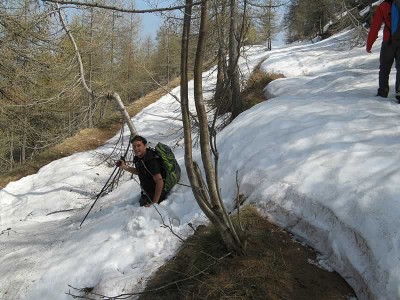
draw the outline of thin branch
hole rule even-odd
[[[145,67],[143,67],[149,76],[157,86],[174,98],[174,100],[178,102],[180,104],[181,102],[179,98],[175,95],[168,89],[164,86],[159,83]],[[201,127],[200,126],[196,117],[192,112],[188,111],[189,114],[193,121],[197,127]]]
[[[136,9],[127,9],[114,6],[110,6],[97,3],[86,3],[78,1],[58,0],[42,0],[43,2],[47,2],[59,4],[64,4],[80,6],[98,8],[109,10],[117,11],[127,13],[133,13],[137,14],[146,13],[153,13],[157,12],[170,11],[183,9],[187,6],[185,5],[168,7],[151,9],[140,10]],[[202,1],[198,2],[194,2],[191,6],[201,5]]]
[[[59,213],[72,211],[77,209],[63,209],[65,210],[60,210],[51,212],[46,214],[46,216],[50,216],[48,215]]]
[[[285,3],[281,3],[276,5],[269,4],[267,5],[259,4],[255,2],[251,1],[247,1],[247,3],[251,6],[253,6],[259,8],[278,8],[283,6],[287,6],[292,1],[286,1]]]
[[[236,202],[237,210],[238,220],[239,226],[242,232],[244,232],[243,225],[242,227],[240,216],[240,204],[241,206],[240,199],[240,187],[238,181],[238,169],[236,172],[236,185],[237,189]]]
[[[74,48],[76,56],[78,60],[79,65],[79,69],[81,81],[85,89],[89,94],[94,95],[93,91],[89,88],[84,77],[84,72],[82,60],[80,53],[74,38],[71,33],[67,26],[61,13],[61,11],[59,6],[57,3],[57,10],[61,24]]]
[[[90,298],[85,298],[89,295],[94,295],[99,296],[103,299],[108,300],[122,299],[126,299],[136,295],[140,295],[146,293],[154,292],[159,291],[173,285],[177,285],[179,283],[194,279],[200,275],[204,274],[207,270],[215,265],[227,257],[231,256],[233,252],[230,252],[226,254],[219,258],[214,258],[214,262],[206,267],[195,274],[185,278],[171,282],[157,288],[148,290],[141,292],[121,294],[116,296],[111,296],[111,297],[99,294],[92,292],[87,292],[83,289],[76,288],[70,285],[67,285],[71,288],[81,292],[86,292],[86,296],[80,296],[71,294],[70,292],[66,293],[66,294],[71,296],[74,298],[88,299],[92,299]]]

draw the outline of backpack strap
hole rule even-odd
[[[135,156],[134,159],[135,168],[140,166],[138,165],[141,164],[150,175],[154,176],[148,169],[145,163],[153,159],[157,159],[159,162],[160,163],[161,175],[164,181],[165,179],[165,173],[162,162],[161,157],[157,154],[156,150],[150,147],[146,148],[146,153],[144,158],[142,159],[139,158]]]

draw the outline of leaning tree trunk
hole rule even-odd
[[[97,98],[104,97],[111,100],[115,101],[128,126],[132,136],[134,136],[138,134],[128,113],[118,93],[114,92],[110,92],[105,95],[96,95],[89,87],[86,82],[84,75],[84,69],[81,56],[77,45],[71,33],[68,29],[65,23],[60,10],[60,9],[57,3],[58,12],[59,16],[62,26],[71,42],[75,50],[79,66],[80,79],[82,84],[84,88],[89,94]]]
[[[190,30],[191,12],[191,0],[186,0],[187,5],[185,11],[184,26],[182,38],[181,71],[181,100],[182,116],[184,128],[185,152],[185,163],[188,175],[196,201],[211,222],[218,230],[228,250],[239,254],[243,254],[245,249],[232,224],[226,211],[217,189],[217,182],[210,152],[209,136],[207,115],[202,92],[202,77],[203,67],[204,45],[207,33],[208,17],[208,0],[204,0],[201,10],[201,14],[200,29],[196,54],[194,70],[194,92],[195,104],[200,126],[200,144],[202,160],[206,176],[206,184],[201,176],[200,167],[193,161],[192,152],[192,144],[189,114],[187,79],[188,35]]]

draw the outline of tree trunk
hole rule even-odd
[[[171,49],[170,48],[170,29],[168,25],[167,30],[167,83],[171,82],[170,81],[170,63],[171,65],[170,53]]]
[[[269,1],[268,16],[268,37],[267,44],[268,50],[272,50],[272,29],[271,31],[272,23],[272,0]]]
[[[227,71],[226,55],[225,36],[225,28],[223,23],[219,16],[224,17],[225,15],[226,3],[227,2],[223,1],[221,9],[221,13],[219,13],[217,5],[215,5],[215,12],[216,16],[218,35],[218,41],[219,45],[217,57],[217,78],[216,87],[214,95],[214,100],[215,104],[218,108],[217,114],[223,114],[231,110],[227,106],[227,95],[226,80],[228,80]]]
[[[232,109],[232,119],[239,115],[243,110],[243,106],[240,95],[240,88],[239,71],[237,63],[239,55],[238,50],[238,43],[237,39],[238,35],[237,28],[237,4],[236,0],[230,0],[231,11],[230,12],[230,25],[229,48],[229,77],[231,97]]]
[[[94,15],[93,8],[91,8],[90,13],[90,38],[89,36],[90,43],[89,60],[88,81],[88,85],[91,90],[92,90],[92,83],[93,77],[92,79],[93,73],[93,50],[94,52],[93,45],[93,21]],[[91,128],[93,127],[93,112],[94,98],[92,93],[90,93],[88,99],[88,127]]]
[[[195,198],[199,206],[219,232],[228,250],[238,254],[244,254],[244,247],[239,238],[225,210],[224,206],[217,189],[217,183],[211,156],[210,152],[208,123],[202,91],[202,78],[203,66],[204,46],[207,33],[208,17],[208,0],[204,0],[201,10],[200,30],[195,60],[194,73],[194,95],[197,114],[199,119],[200,137],[200,144],[203,166],[205,170],[207,186],[204,184],[199,167],[192,157],[192,144],[188,100],[187,73],[188,41],[188,36],[190,28],[191,13],[191,9],[188,5],[185,11],[184,27],[182,38],[181,71],[181,100],[182,116],[184,127],[185,151],[185,165]],[[191,0],[186,0],[187,5],[192,4]]]
[[[27,142],[27,138],[28,122],[28,118],[25,114],[24,120],[23,137],[22,136],[21,151],[20,162],[21,164],[25,162],[26,160],[26,152]]]
[[[13,169],[14,163],[14,134],[13,130],[14,128],[12,124],[11,127],[9,137],[9,142],[10,146],[9,150],[10,156],[9,161],[10,159],[10,171],[14,170]]]

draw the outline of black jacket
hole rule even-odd
[[[160,159],[156,153],[152,149],[147,148],[144,157],[140,158],[136,156],[134,158],[134,163],[135,167],[138,171],[138,174],[141,187],[147,194],[153,196],[155,189],[155,182],[153,178],[154,175],[158,174],[158,173],[162,175],[162,170],[161,166]]]

